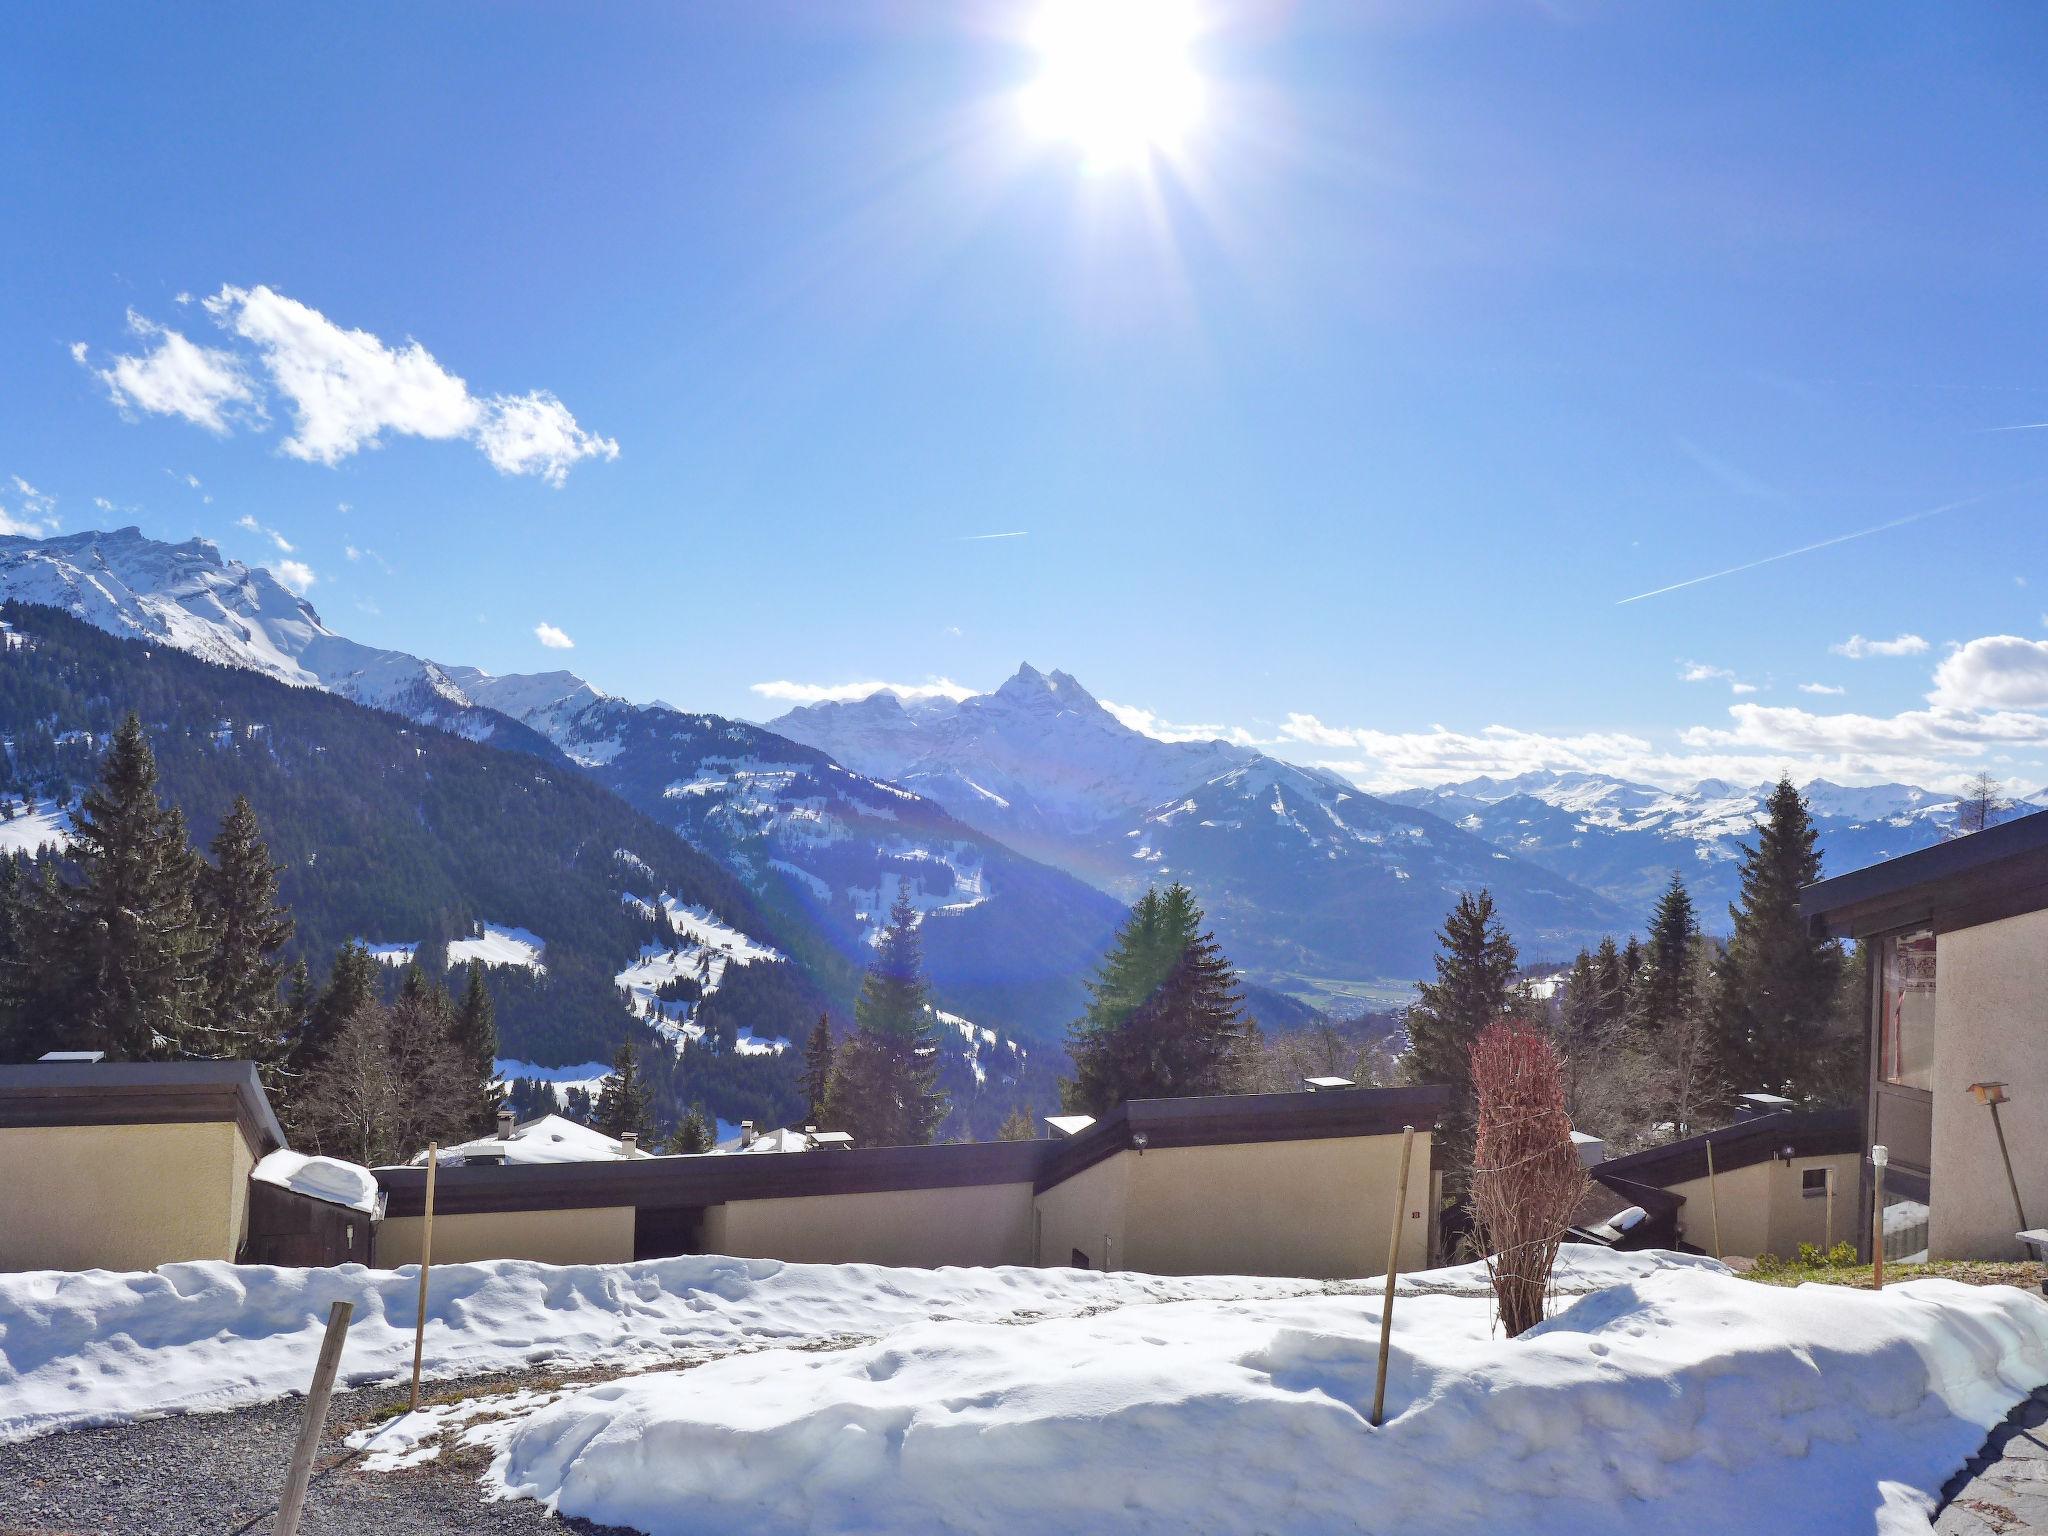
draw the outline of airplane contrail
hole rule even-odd
[[[1985,500],[1986,496],[1980,495],[1947,503],[1861,530],[1839,535],[1714,572],[1691,578],[1618,600],[1618,607],[1704,583],[1916,523]]]
[[[1984,428],[1980,430],[1986,433],[2001,433],[2040,430],[2048,429],[2048,421]]]
[[[1020,538],[1028,535],[1028,531],[1015,531],[1011,532],[999,532],[974,535],[960,536],[955,540],[961,542],[994,540]]]

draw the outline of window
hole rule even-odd
[[[1887,936],[1879,941],[1880,1075],[1884,1083],[1931,1091],[1933,1086],[1936,980],[1936,940],[1931,931],[1923,930]]]
[[[1824,1197],[1827,1192],[1827,1180],[1828,1170],[1824,1168],[1811,1168],[1802,1171],[1802,1195],[1806,1197]]]

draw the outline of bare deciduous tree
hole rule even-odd
[[[1559,1062],[1548,1036],[1526,1021],[1509,1020],[1487,1026],[1470,1049],[1472,1076],[1479,1108],[1471,1189],[1473,1210],[1488,1253],[1487,1264],[1505,1333],[1514,1338],[1540,1322],[1559,1245],[1586,1188],[1586,1176],[1571,1138]]]

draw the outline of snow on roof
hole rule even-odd
[[[374,1175],[367,1168],[335,1158],[303,1154],[281,1148],[266,1155],[252,1171],[252,1178],[308,1197],[358,1210],[374,1217],[379,1213],[382,1197]]]
[[[1094,1117],[1086,1115],[1057,1115],[1045,1117],[1047,1123],[1058,1135],[1066,1137],[1076,1136],[1090,1127],[1094,1122]]]
[[[617,1160],[625,1156],[621,1141],[560,1115],[548,1114],[515,1127],[510,1140],[501,1140],[494,1134],[440,1149],[440,1160],[501,1161],[508,1164],[547,1164]],[[425,1165],[427,1154],[423,1151],[410,1160],[415,1165]],[[652,1155],[637,1146],[631,1156],[639,1159]]]

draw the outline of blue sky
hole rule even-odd
[[[1132,161],[1106,167],[1019,104],[1049,66],[1035,42],[1044,1],[708,0],[682,7],[360,5],[324,15],[265,6],[16,8],[0,25],[0,202],[9,212],[0,319],[0,504],[13,527],[137,525],[287,570],[338,630],[496,672],[571,666],[610,691],[764,719],[807,691],[875,680],[991,687],[1028,657],[1169,728],[1224,727],[1377,784],[1572,763],[1671,779],[1795,770],[1952,781],[1982,765],[2030,790],[2048,781],[2048,427],[2048,382],[2041,289],[2048,245],[2048,15],[2032,7],[1867,5],[1855,14],[1767,5],[1187,2],[1195,120]],[[1629,604],[1620,599],[1955,504],[1937,515]]]

